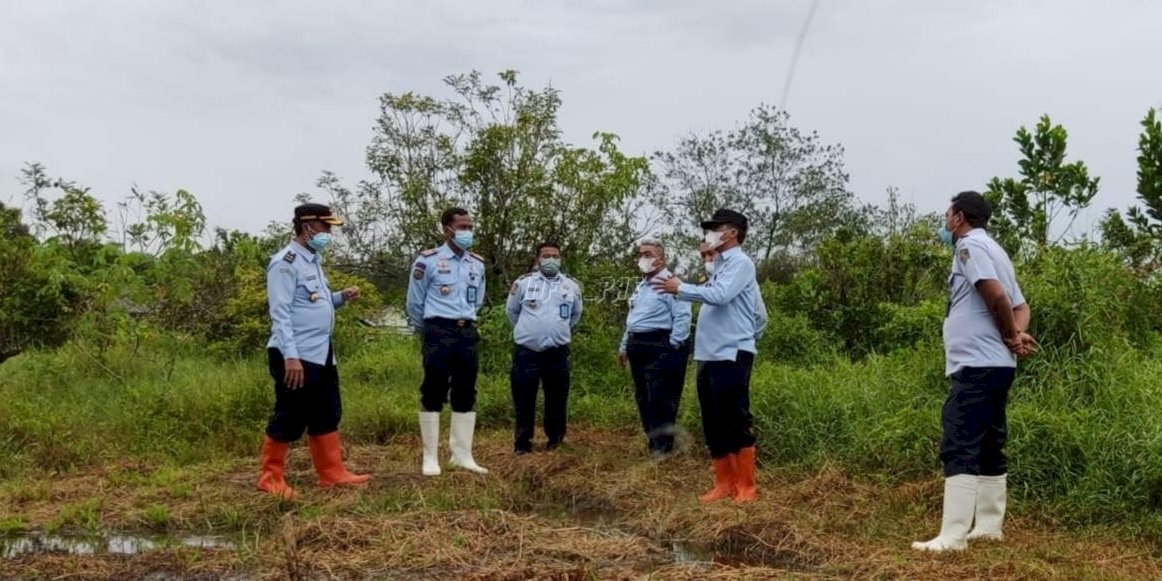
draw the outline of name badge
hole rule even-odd
[[[478,287],[476,286],[467,286],[467,301],[471,304],[475,305],[477,303]]]
[[[562,304],[559,308],[560,318],[564,320],[569,318],[570,314],[570,305],[566,304]]]

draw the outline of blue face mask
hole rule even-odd
[[[539,267],[542,273],[548,276],[554,276],[558,274],[560,270],[560,258],[546,258],[541,260]]]
[[[941,225],[940,229],[938,233],[940,239],[943,244],[949,246],[953,246],[953,237],[952,232],[948,230],[946,225]]]
[[[470,249],[474,241],[474,235],[473,231],[467,230],[459,230],[454,232],[454,241],[457,247],[462,250],[466,250]]]
[[[313,235],[311,239],[308,242],[308,246],[315,251],[320,252],[326,249],[332,241],[332,238],[331,234],[325,232],[321,232]]]

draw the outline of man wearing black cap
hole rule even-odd
[[[272,336],[267,346],[269,369],[275,383],[275,409],[268,423],[262,454],[262,466],[257,488],[286,500],[296,494],[283,478],[289,442],[299,439],[305,430],[308,435],[310,453],[322,487],[362,484],[371,476],[351,474],[342,464],[338,427],[341,411],[338,375],[331,341],[336,308],[359,298],[359,289],[354,287],[332,293],[322,267],[322,253],[331,243],[331,229],[343,224],[326,205],[304,204],[294,209],[294,239],[271,258],[267,271],[268,302],[272,324]]]
[[[702,303],[697,322],[694,358],[697,364],[697,386],[705,438],[714,463],[715,483],[712,490],[700,497],[701,502],[711,502],[730,497],[737,503],[751,502],[757,499],[755,479],[755,441],[752,418],[749,409],[749,382],[758,338],[766,324],[765,308],[761,307],[754,262],[739,248],[745,239],[748,227],[747,218],[740,212],[719,208],[710,220],[703,222],[705,248],[716,253],[712,275],[704,285],[692,285],[674,277],[652,283],[656,291],[674,294],[680,300]]]

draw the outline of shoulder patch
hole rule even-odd
[[[958,250],[958,257],[962,263],[966,262],[970,257],[970,253],[968,247],[963,247]]]
[[[483,263],[484,261],[483,257],[475,253],[471,252],[467,253],[472,257],[479,261]]]
[[[289,263],[293,263],[297,258],[297,254],[293,251],[289,251],[283,256],[283,260]]]
[[[433,249],[428,249],[421,252],[420,255],[424,257],[428,257],[433,255],[437,253],[438,252],[438,248],[431,248]]]
[[[416,280],[423,280],[425,273],[425,269],[421,268],[422,264],[421,262],[413,271],[413,278]]]

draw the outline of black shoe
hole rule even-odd
[[[563,441],[559,440],[551,441],[547,443],[545,447],[546,451],[551,451],[555,450],[559,448],[563,445]]]
[[[533,452],[531,444],[525,444],[523,445],[518,445],[514,446],[514,455],[518,456],[522,456]]]

